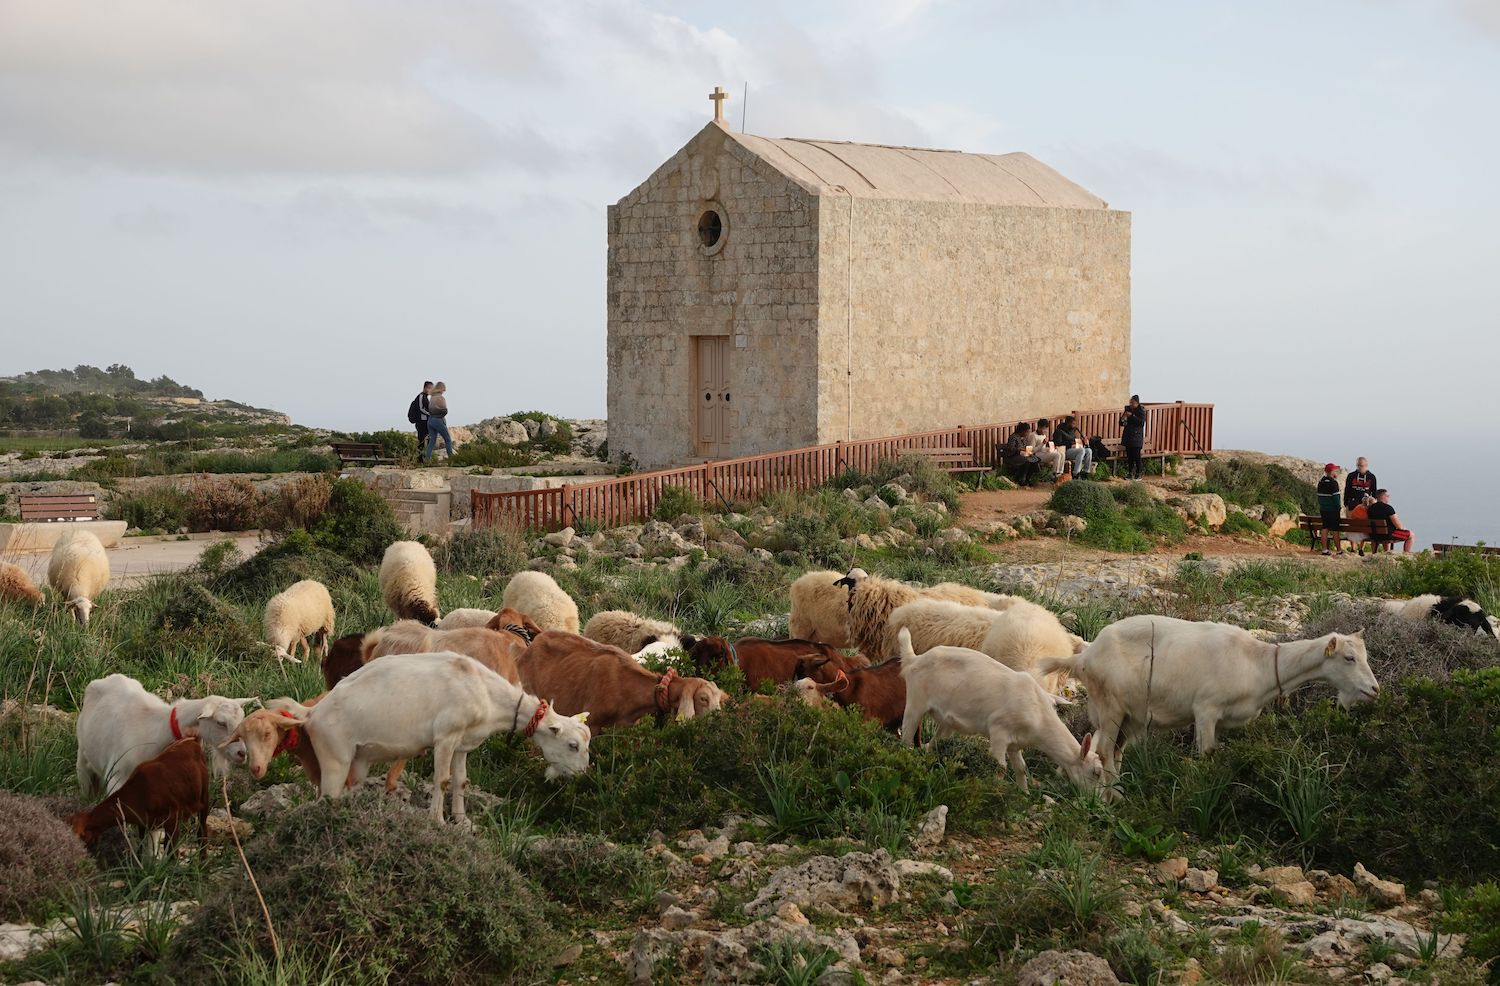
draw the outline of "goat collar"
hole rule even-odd
[[[286,731],[273,751],[272,757],[297,749],[300,743],[301,729],[295,725]],[[280,710],[281,715],[290,719],[294,717],[289,712],[285,710]]]
[[[538,706],[529,721],[523,732],[523,737],[530,738],[533,736],[543,720],[549,708],[548,703],[544,700],[539,700]]]
[[[734,642],[725,637],[725,641],[728,651],[731,664],[736,667],[741,667],[740,661],[737,653],[737,649]]]
[[[841,669],[836,672],[835,678],[831,683],[830,692],[839,692],[845,690],[849,684],[849,679],[844,671]]]
[[[655,703],[659,710],[666,712],[670,707],[669,687],[672,681],[678,677],[678,671],[674,668],[669,668],[660,678],[654,688],[654,695]]]
[[[504,629],[520,637],[528,643],[533,641],[535,635],[523,626],[518,624],[505,624]]]
[[[169,723],[172,736],[174,740],[180,740],[184,739],[184,735],[181,730],[178,719],[178,709],[175,705],[170,708]]]

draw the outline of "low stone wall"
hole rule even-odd
[[[0,523],[0,555],[39,552],[50,552],[56,543],[66,534],[79,530],[89,530],[97,536],[105,548],[116,547],[125,533],[127,526],[125,521],[70,521],[47,523]]]

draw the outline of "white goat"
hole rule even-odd
[[[910,632],[902,628],[896,639],[902,663],[900,674],[906,686],[906,703],[902,723],[902,742],[914,743],[923,717],[931,713],[937,726],[932,743],[947,735],[977,735],[989,738],[992,755],[1003,765],[1009,765],[1023,791],[1029,786],[1023,750],[1041,748],[1078,787],[1095,790],[1103,785],[1104,769],[1099,757],[1090,750],[1090,735],[1080,745],[1056,713],[1057,698],[1048,694],[1032,675],[1010,669],[977,650],[939,645],[918,656],[913,651]]]
[[[1142,737],[1150,724],[1170,728],[1194,726],[1198,750],[1203,754],[1214,748],[1218,729],[1244,726],[1272,701],[1314,681],[1332,683],[1342,706],[1375,699],[1380,687],[1369,665],[1362,632],[1275,644],[1261,641],[1244,629],[1228,624],[1186,621],[1163,616],[1139,615],[1111,624],[1078,656],[1044,658],[1038,665],[1042,671],[1066,671],[1083,682],[1088,694],[1088,711],[1096,735],[1099,755],[1112,775],[1117,777],[1123,743]]]
[[[466,755],[497,731],[522,732],[537,743],[548,763],[547,778],[571,776],[587,769],[589,737],[585,716],[560,716],[543,702],[472,659],[449,651],[432,654],[386,656],[359,668],[310,708],[288,698],[273,699],[266,707],[291,714],[312,744],[320,763],[322,795],[335,798],[344,792],[346,777],[352,785],[362,783],[373,763],[414,757],[431,748],[435,757],[431,815],[442,822],[444,792],[451,792],[453,818],[465,818]]]
[[[155,757],[174,741],[190,736],[199,736],[217,774],[228,768],[226,760],[241,763],[245,758],[244,744],[237,740],[220,749],[243,719],[243,705],[256,699],[213,696],[197,699],[180,699],[170,705],[147,691],[140,682],[121,673],[94,680],[86,687],[76,726],[78,746],[76,767],[80,790],[89,800],[110,795],[126,782],[140,764]]]

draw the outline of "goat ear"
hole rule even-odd
[[[588,710],[581,712],[574,717],[577,722],[581,724],[586,724],[589,716]]]
[[[694,700],[696,689],[685,687],[681,690],[677,713],[677,719],[686,719],[694,717],[696,711]]]
[[[697,642],[697,638],[690,634],[685,634],[680,638],[681,648],[685,651],[690,651]]]
[[[1080,760],[1086,759],[1090,751],[1092,743],[1093,733],[1086,734],[1080,745]]]
[[[1338,643],[1338,634],[1331,635],[1329,642],[1325,645],[1324,654],[1325,657],[1330,657],[1334,655],[1337,649]]]
[[[1357,638],[1363,639],[1364,633],[1365,632],[1363,626],[1361,628],[1353,632],[1350,636]]]

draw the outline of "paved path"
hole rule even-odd
[[[111,570],[110,587],[116,588],[132,586],[154,575],[182,571],[195,563],[206,549],[220,539],[168,540],[148,538],[125,538],[119,547],[107,549]],[[45,585],[50,554],[46,552],[11,554],[7,559],[25,569],[39,586]],[[262,546],[257,534],[224,535],[234,541],[242,558],[255,554]]]

